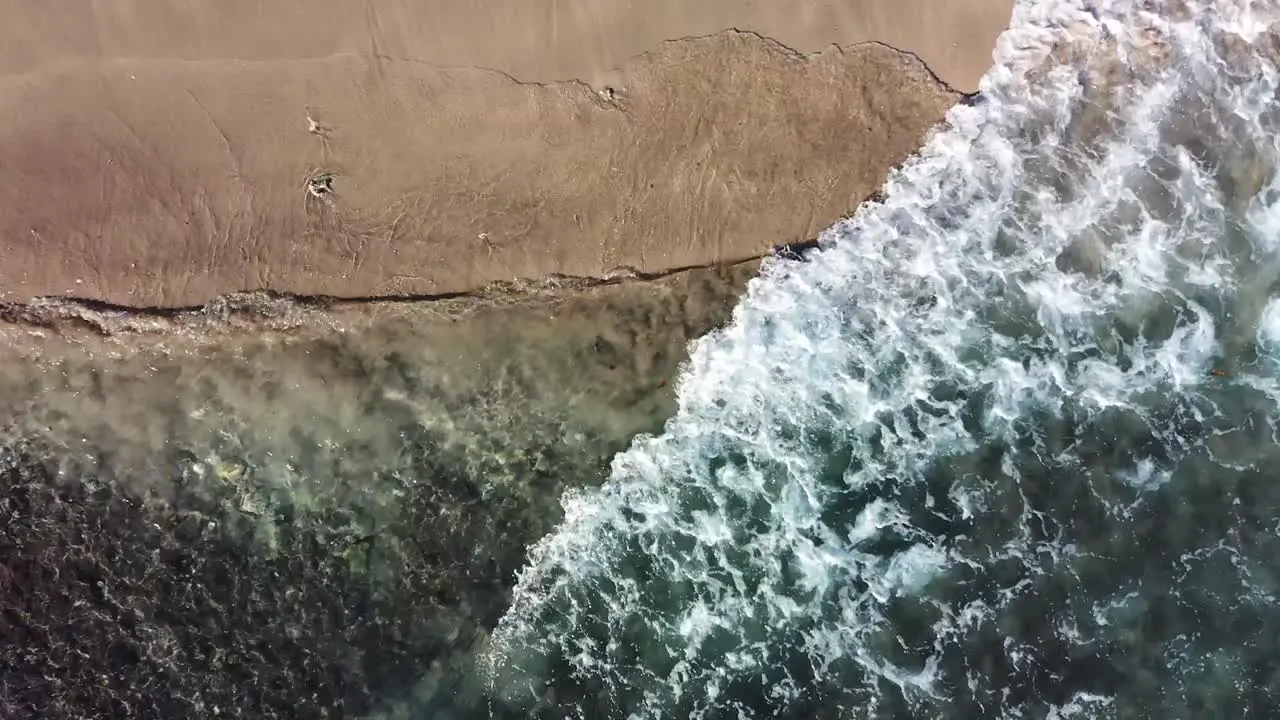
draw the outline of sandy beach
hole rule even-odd
[[[922,0],[902,3],[809,1],[784,9],[741,0],[688,4],[595,3],[588,9],[550,0],[521,3],[197,3],[182,6],[142,0],[67,10],[25,0],[0,4],[9,22],[0,34],[0,158],[1,247],[0,301],[23,304],[38,296],[89,299],[130,307],[187,307],[227,293],[256,290],[340,297],[437,295],[472,290],[496,281],[563,275],[597,277],[629,269],[652,272],[753,258],[778,245],[806,241],[872,193],[988,65],[994,38],[1009,18],[1008,0],[967,2],[937,9]]]

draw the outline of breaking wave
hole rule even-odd
[[[729,326],[697,343],[679,386],[680,411],[660,436],[643,438],[615,459],[609,483],[567,497],[563,525],[534,548],[486,658],[494,692],[539,717],[1242,717],[1280,709],[1280,570],[1277,402],[1280,397],[1280,71],[1275,6],[1248,2],[1029,0],[1019,4],[976,105],[957,107],[919,156],[892,177],[882,200],[826,232],[821,249],[802,260],[775,259],[752,285]]]

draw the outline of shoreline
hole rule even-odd
[[[360,297],[305,296],[269,291],[249,291],[222,295],[205,304],[187,307],[131,307],[78,298],[38,298],[28,303],[0,303],[0,337],[7,341],[11,350],[22,346],[23,337],[38,344],[52,338],[73,343],[93,340],[128,341],[180,336],[193,341],[203,335],[210,343],[233,334],[304,334],[349,323],[359,325],[398,315],[424,311],[455,322],[482,311],[504,308],[531,308],[581,300],[613,290],[638,291],[646,287],[680,283],[709,274],[723,274],[735,278],[754,277],[759,266],[773,256],[804,252],[818,245],[814,242],[777,248],[766,255],[728,262],[678,268],[652,273],[626,271],[603,277],[558,276],[493,283],[481,288],[439,295]]]

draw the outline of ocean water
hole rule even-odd
[[[891,178],[883,198],[825,233],[820,250],[801,260],[775,259],[752,284],[728,326],[698,341],[678,385],[679,410],[661,431],[616,456],[603,486],[567,493],[564,521],[534,548],[483,658],[495,713],[552,718],[1228,718],[1280,716],[1280,414],[1280,26],[1280,5],[1242,0],[1022,0],[975,104],[956,108],[922,153]]]

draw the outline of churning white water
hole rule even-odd
[[[679,386],[680,410],[661,436],[642,439],[617,459],[603,488],[569,496],[563,525],[534,549],[488,657],[494,690],[534,715],[634,718],[883,717],[1242,717],[1280,709],[1280,566],[1277,405],[1280,394],[1280,121],[1278,5],[1246,1],[1028,0],[1019,4],[976,105],[956,108],[920,155],[890,179],[885,198],[825,233],[822,249],[802,261],[775,259],[753,284],[728,327],[698,342]]]

